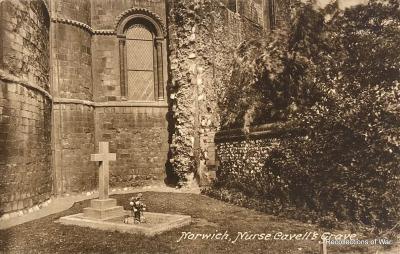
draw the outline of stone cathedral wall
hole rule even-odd
[[[48,1],[38,0],[0,0],[0,174],[0,209],[7,212],[28,208],[49,198],[51,194],[58,195],[94,190],[97,185],[97,164],[90,161],[90,154],[96,152],[100,141],[110,141],[110,152],[117,153],[117,161],[111,163],[110,186],[123,187],[147,184],[151,181],[163,181],[168,170],[184,174],[197,171],[197,175],[201,176],[206,167],[214,164],[214,134],[218,129],[217,99],[225,81],[231,63],[233,50],[241,41],[261,35],[260,17],[247,18],[229,10],[220,1],[166,0],[103,0],[99,1],[63,0]],[[164,100],[144,103],[122,99],[120,68],[120,43],[116,31],[117,20],[133,9],[148,14],[162,24],[165,39],[154,55],[163,55],[162,77],[166,88]]]
[[[110,141],[110,151],[117,154],[117,161],[112,163],[110,169],[110,186],[115,187],[123,187],[143,185],[155,181],[163,181],[165,177],[165,166],[168,150],[168,135],[166,115],[168,110],[166,101],[162,101],[147,103],[141,103],[122,99],[120,68],[119,38],[115,34],[97,34],[92,36],[94,101],[96,105],[95,109],[96,135],[96,144],[101,141]],[[164,27],[166,26],[166,0],[121,0],[105,1],[94,1],[92,7],[92,17],[93,29],[102,29],[114,31],[117,21],[123,14],[133,8],[139,9],[144,8],[158,17]],[[166,86],[167,74],[166,67],[167,63],[164,57],[164,86]],[[166,48],[164,48],[164,56],[166,55]]]
[[[110,151],[117,153],[117,161],[111,163],[110,176],[110,183],[111,187],[122,187],[137,186],[150,183],[152,181],[162,181],[165,177],[165,166],[168,150],[168,139],[167,122],[165,118],[167,111],[167,107],[141,107],[123,106],[111,107],[107,106],[103,107],[96,107],[95,120],[96,118],[96,140],[110,142]]]
[[[103,0],[99,1],[92,1],[92,21],[94,29],[115,29],[116,18],[122,13],[127,10],[131,8],[144,8],[156,14],[161,18],[164,23],[166,22],[166,0]]]
[[[52,40],[52,54],[53,82],[54,112],[53,141],[55,145],[54,161],[55,189],[56,194],[72,193],[86,191],[95,189],[97,185],[96,163],[90,161],[90,156],[95,150],[94,116],[92,70],[92,32],[89,26],[91,22],[91,10],[90,1],[66,0],[53,1]]]
[[[90,1],[58,0],[53,7],[54,12],[53,29],[53,77],[55,100],[54,111],[55,172],[57,193],[73,193],[95,189],[97,182],[97,171],[96,163],[90,161],[90,154],[96,152],[98,141],[110,141],[110,152],[117,153],[117,161],[110,164],[110,185],[122,187],[138,185],[149,180],[163,180],[165,176],[165,165],[168,148],[168,136],[166,116],[168,104],[156,102],[156,108],[152,105],[143,105],[121,100],[119,40],[115,32],[117,19],[125,12],[133,8],[145,8],[159,17],[165,27],[165,0],[137,1],[118,0]]]
[[[42,1],[34,1],[12,0],[0,2],[0,176],[0,213],[7,213],[30,208],[43,202],[49,198],[52,192],[51,141],[51,103],[49,73],[49,17],[47,9]]]
[[[73,20],[89,25],[91,25],[91,2],[100,2],[104,0],[97,1],[81,0],[55,0],[57,1],[53,1],[54,5],[55,5],[53,10],[55,11],[58,18],[62,18],[66,19]]]

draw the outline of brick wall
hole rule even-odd
[[[1,1],[0,7],[0,125],[0,212],[5,213],[28,208],[44,201],[50,197],[52,189],[51,153],[51,98],[48,93],[49,89],[49,17],[45,7],[41,1]]]
[[[167,107],[134,107],[130,106],[120,107],[107,107],[96,107],[96,113],[95,117],[96,127],[96,145],[100,141],[106,141],[110,142],[110,151],[117,154],[117,161],[112,163],[110,167],[110,186],[135,186],[143,183],[147,180],[163,180],[165,177],[165,166],[168,149],[168,137],[166,117]]]

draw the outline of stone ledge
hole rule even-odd
[[[302,129],[297,127],[295,122],[280,122],[276,123],[252,126],[247,130],[243,129],[237,129],[225,130],[217,132],[214,139],[215,143],[220,143],[237,141],[241,141],[249,139],[272,138],[281,136],[285,134],[295,134],[300,135],[305,131]]]
[[[148,223],[136,224],[126,224],[123,222],[124,216],[108,220],[103,221],[99,220],[92,220],[84,217],[82,213],[77,214],[68,216],[62,217],[55,222],[67,225],[72,225],[110,231],[118,231],[124,233],[139,234],[143,234],[147,236],[154,236],[173,229],[188,225],[191,223],[191,216],[185,215],[166,214],[158,213],[145,212],[144,215]],[[130,211],[125,211],[125,215],[130,215]]]
[[[115,31],[113,30],[96,30],[94,29],[90,26],[89,25],[82,22],[70,19],[52,17],[51,20],[53,23],[59,23],[71,25],[77,27],[86,31],[91,35],[116,35]]]
[[[14,83],[25,87],[29,89],[37,91],[41,93],[50,100],[54,100],[53,99],[49,92],[47,92],[47,91],[36,84],[32,84],[28,81],[24,80],[13,75],[5,72],[2,70],[0,70],[0,81],[4,81],[5,86],[6,85],[9,83]]]
[[[134,101],[124,101],[102,102],[96,102],[85,100],[77,99],[61,98],[57,97],[53,99],[53,100],[55,104],[75,104],[88,106],[93,107],[152,107],[167,108],[168,106],[167,102],[163,101],[146,102]]]
[[[163,101],[146,102],[132,101],[115,101],[111,102],[95,102],[95,107],[156,107],[167,108],[168,106],[167,102]]]
[[[53,101],[56,104],[76,104],[90,106],[95,106],[94,102],[86,100],[76,99],[60,98],[56,97],[58,98],[54,98]]]

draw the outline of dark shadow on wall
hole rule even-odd
[[[165,184],[169,186],[177,186],[179,178],[174,169],[171,160],[173,155],[171,149],[172,140],[175,129],[175,121],[173,117],[172,102],[170,98],[171,94],[176,92],[176,88],[172,87],[171,81],[172,71],[170,67],[171,66],[170,57],[170,42],[169,38],[168,29],[167,30],[167,38],[166,42],[167,50],[167,69],[168,77],[166,90],[167,94],[166,94],[168,106],[168,111],[166,115],[166,119],[168,123],[168,141],[169,147],[167,156],[167,160],[165,163],[166,177],[164,180]],[[167,14],[166,17],[166,22],[168,28],[170,24],[169,15],[168,13],[170,9],[170,2],[166,1],[165,5]]]
[[[172,140],[174,131],[175,131],[175,121],[173,117],[172,104],[170,97],[171,91],[172,90],[170,85],[169,84],[170,81],[168,79],[167,92],[168,111],[166,115],[166,119],[168,123],[168,143],[170,147],[169,147],[167,156],[167,160],[165,164],[166,175],[166,179],[164,181],[167,185],[172,186],[176,186],[178,182],[179,178],[175,171],[171,161],[173,155],[171,149]],[[168,66],[168,71],[170,71],[169,68],[169,63]]]
[[[2,112],[0,116],[0,170],[1,174],[0,189],[0,193],[8,193],[7,186],[4,180],[7,179],[6,173],[6,169],[9,156],[10,152],[7,148],[7,142],[8,134],[10,130],[10,121],[9,117],[11,112],[10,111],[8,96],[8,90],[7,85],[4,85],[3,81],[0,80],[0,86],[2,97],[5,101]],[[3,207],[0,206],[0,218],[4,213]]]

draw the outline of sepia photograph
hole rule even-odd
[[[0,0],[0,254],[59,253],[150,254],[400,254],[400,0]]]

